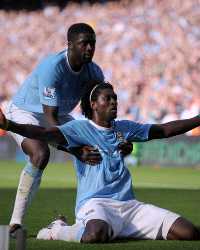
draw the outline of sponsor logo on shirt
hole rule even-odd
[[[95,212],[95,210],[93,209],[90,210],[85,213],[86,216],[90,214],[91,213]]]
[[[43,97],[44,95],[45,99],[54,99],[56,95],[56,89],[54,88],[45,87],[43,93]]]

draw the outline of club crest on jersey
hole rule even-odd
[[[45,99],[54,99],[56,95],[56,89],[54,88],[45,87],[43,93],[43,97],[44,95]]]
[[[117,139],[121,142],[123,142],[125,139],[122,133],[118,131],[119,132],[116,132]]]

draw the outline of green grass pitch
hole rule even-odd
[[[117,241],[113,243],[105,244],[97,244],[87,245],[76,243],[70,243],[59,241],[40,241],[35,239],[34,236],[40,228],[48,224],[57,214],[61,213],[67,215],[69,223],[73,223],[74,219],[74,210],[76,187],[75,173],[71,164],[49,164],[44,174],[41,187],[32,204],[25,219],[25,224],[28,231],[27,250],[37,249],[41,250],[88,249],[111,249],[156,250],[161,249],[180,250],[188,249],[195,250],[200,249],[200,242],[156,241]],[[133,180],[137,199],[157,205],[171,210],[180,214],[189,219],[200,227],[200,170],[189,168],[165,168],[143,167],[131,167],[130,169],[133,176]],[[23,164],[18,164],[11,162],[0,161],[0,224],[8,224],[15,196],[18,180]],[[10,250],[15,249],[14,240],[12,240]]]

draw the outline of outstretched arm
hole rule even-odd
[[[43,127],[33,125],[23,124],[19,124],[9,120],[7,120],[0,108],[0,128],[4,129],[5,130],[13,132],[32,139],[36,139],[45,141],[48,143],[59,145],[57,147],[61,150],[72,154],[76,156],[79,160],[91,165],[95,165],[101,162],[102,158],[98,150],[98,149],[95,148],[91,146],[83,145],[84,146],[68,149],[64,146],[67,146],[67,141],[60,130],[56,127],[45,128]]]
[[[159,139],[166,138],[182,134],[187,132],[199,126],[200,126],[200,115],[197,116],[189,119],[172,121],[167,123],[161,124],[156,124],[151,126],[149,133],[149,140],[155,139]]]
[[[54,127],[46,128],[34,125],[24,124],[19,124],[9,120],[7,120],[0,108],[0,128],[5,130],[13,132],[32,139],[36,139],[46,141],[53,144],[67,145],[67,142],[65,138],[58,128],[56,127]]]

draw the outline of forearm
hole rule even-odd
[[[196,117],[189,119],[172,121],[164,124],[155,124],[151,126],[149,133],[149,140],[155,139],[159,139],[166,138],[182,134],[187,132],[199,126],[200,126],[200,116],[196,116]]]
[[[196,116],[196,117],[190,119],[180,120],[169,122],[163,125],[165,132],[165,137],[170,137],[182,134],[187,132],[199,126],[200,126],[200,116]]]
[[[45,134],[46,129],[43,127],[38,126],[29,124],[19,124],[9,120],[7,120],[7,126],[6,130],[14,133],[19,134],[25,137],[27,137],[33,139],[44,140],[48,140],[48,138],[46,138],[46,132]]]
[[[49,126],[56,126],[60,125],[59,122],[58,117],[48,116],[46,116],[46,120],[47,120]]]
[[[48,123],[49,126],[55,126],[59,125],[58,112],[58,107],[54,107],[43,105],[43,109],[45,118]]]

